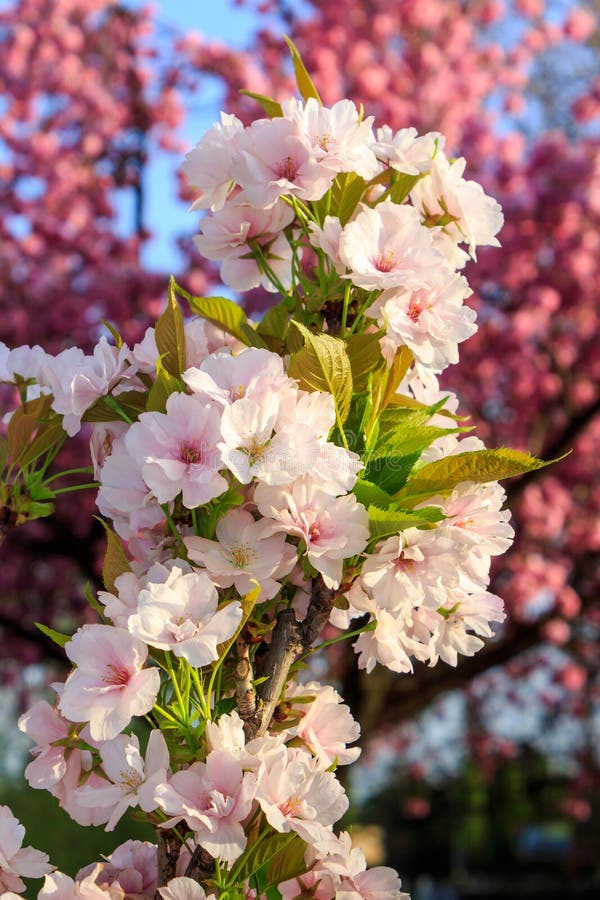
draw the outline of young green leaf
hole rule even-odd
[[[107,591],[114,593],[115,589],[115,580],[119,575],[132,570],[119,538],[106,523],[101,517],[95,517],[102,525],[105,530],[107,538],[107,547],[103,566],[102,575],[104,584]]]
[[[185,333],[183,317],[176,296],[176,282],[172,276],[168,287],[167,300],[167,305],[164,312],[157,322],[155,329],[155,336],[159,354],[162,358],[163,366],[171,375],[178,376],[186,369]]]
[[[300,93],[305,101],[310,98],[314,98],[322,106],[322,101],[314,84],[303,62],[299,52],[295,45],[289,37],[284,34],[284,39],[290,51],[292,58],[297,85]]]
[[[36,622],[35,624],[36,628],[53,641],[57,645],[62,648],[71,641],[72,637],[68,635],[65,635],[51,628],[40,623]]]
[[[369,374],[377,371],[385,366],[385,362],[381,352],[379,333],[350,335],[346,340],[346,348],[352,371],[353,384],[355,392],[366,391]]]
[[[267,96],[244,89],[240,89],[239,93],[252,99],[259,103],[265,113],[272,118],[281,117],[283,114],[281,104]]]
[[[417,501],[427,496],[432,496],[438,493],[448,493],[457,485],[466,481],[472,481],[478,483],[486,483],[520,475],[542,468],[560,460],[543,461],[520,451],[505,448],[472,451],[452,455],[428,464],[419,469],[396,496],[398,500],[413,498]]]
[[[292,356],[287,373],[298,380],[301,388],[310,391],[324,391],[333,394],[340,421],[344,422],[348,415],[353,392],[352,370],[344,341],[324,334],[314,334],[307,328],[294,320],[294,324],[304,337],[305,347]]]
[[[164,413],[166,409],[166,404],[169,396],[174,393],[184,392],[185,388],[184,382],[178,377],[172,375],[160,366],[160,359],[157,364],[157,373],[156,378],[146,398],[146,411],[159,412]]]
[[[376,506],[369,506],[368,511],[371,536],[378,539],[387,536],[394,535],[410,527],[427,528],[431,524],[444,518],[442,511],[437,509],[437,517],[432,516],[431,512],[419,511],[391,510],[383,510]]]
[[[213,324],[229,333],[248,346],[261,347],[266,347],[266,343],[254,328],[250,325],[244,312],[238,304],[224,297],[193,297],[187,295],[188,300],[191,310]]]

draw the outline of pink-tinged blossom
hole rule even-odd
[[[433,159],[439,150],[443,149],[445,139],[440,133],[432,132],[419,136],[417,130],[412,127],[401,129],[394,133],[389,126],[385,125],[377,130],[377,139],[373,149],[378,159],[387,166],[407,175],[417,176],[428,172],[431,168]]]
[[[170,827],[185,819],[190,829],[194,831],[196,841],[212,855],[228,863],[233,863],[244,851],[247,841],[241,822],[247,817],[251,810],[255,787],[255,776],[251,773],[244,773],[240,761],[227,752],[212,751],[207,757],[205,762],[195,762],[187,769],[176,772],[167,783],[156,787],[155,800],[170,818],[161,827]]]
[[[44,885],[38,894],[38,900],[75,900],[79,898],[85,900],[124,900],[125,895],[118,885],[104,889],[97,884],[95,880],[97,874],[95,870],[81,881],[74,881],[69,875],[56,871],[50,875],[46,875]],[[95,869],[99,868],[102,864],[97,864]]]
[[[78,792],[78,799],[81,805],[104,810],[105,831],[112,831],[125,812],[131,807],[139,806],[145,812],[152,812],[157,805],[154,799],[154,792],[157,785],[166,781],[169,764],[169,754],[164,737],[160,731],[154,729],[149,737],[145,758],[141,756],[137,735],[120,734],[112,740],[103,743],[100,748],[100,755],[103,771],[111,783],[104,780],[98,785],[92,786],[85,784]]]
[[[505,616],[503,602],[500,598],[488,592],[484,592],[468,595],[463,592],[455,592],[451,600],[441,609],[434,628],[428,616],[425,622],[433,631],[428,648],[430,652],[429,666],[434,666],[440,658],[453,667],[457,665],[458,655],[472,656],[485,644],[477,635],[489,638],[494,634],[489,622],[504,622]]]
[[[471,256],[475,259],[475,247],[481,245],[501,246],[495,235],[502,227],[504,219],[500,206],[495,199],[485,194],[480,184],[463,178],[466,162],[463,157],[450,162],[443,153],[439,152],[435,158],[428,177],[422,179],[416,184],[411,193],[411,199],[425,220],[450,216],[453,220],[443,226],[446,233],[452,237],[456,243],[465,242],[468,246]]]
[[[301,739],[311,751],[324,769],[336,763],[340,765],[353,763],[361,753],[360,748],[348,748],[346,745],[359,739],[360,733],[360,726],[352,717],[349,707],[343,703],[342,698],[333,687],[313,682],[302,684],[291,681],[286,685],[285,700],[292,704],[291,718],[299,718],[299,723],[286,729],[286,736]]]
[[[373,139],[373,116],[360,120],[358,110],[353,102],[346,99],[338,101],[330,108],[321,105],[313,98],[309,98],[304,105],[301,101],[294,99],[286,101],[282,104],[284,116],[297,122],[315,157],[321,165],[335,173],[354,172],[366,180],[373,178],[380,170],[372,149]]]
[[[283,744],[284,737],[281,733],[276,736],[266,735],[246,743],[243,721],[235,709],[231,714],[224,714],[215,722],[206,721],[206,735],[208,751],[213,751],[229,755],[239,761],[243,769],[256,769],[269,754],[275,751]]]
[[[209,346],[209,329],[213,327],[207,321],[197,317],[184,323],[186,366],[198,366],[205,360],[213,348]],[[157,346],[154,327],[148,327],[142,340],[133,347],[132,355],[138,370],[146,374],[155,375],[159,354]],[[219,346],[225,343],[224,339]]]
[[[280,404],[276,429],[279,436],[288,442],[288,456],[296,461],[295,477],[306,474],[326,493],[336,496],[351,490],[363,465],[359,455],[326,440],[336,421],[334,397],[328,392],[314,391],[310,392],[298,391],[293,399]]]
[[[48,356],[40,369],[38,377],[41,384],[50,389],[54,397],[52,407],[58,413],[63,416],[63,426],[69,437],[77,434],[81,427],[81,418],[87,409],[100,397],[106,394],[112,389],[125,377],[130,378],[135,372],[131,351],[124,345],[119,349],[108,344],[103,336],[94,349],[92,356],[86,356],[76,348],[67,349],[55,357]]]
[[[140,537],[157,527],[161,529],[164,521],[164,513],[142,477],[138,460],[128,453],[125,444],[125,436],[114,441],[110,455],[106,458],[99,474],[100,486],[97,498],[97,505],[100,512],[111,520],[117,533],[127,542]]]
[[[477,592],[488,585],[491,556],[500,555],[510,547],[514,536],[514,530],[509,523],[510,511],[502,508],[506,495],[504,489],[496,482],[481,484],[466,482],[455,487],[451,495],[447,497],[434,497],[426,504],[440,506],[446,517],[440,527],[458,546],[458,554],[466,557],[461,562],[461,585],[469,591]]]
[[[359,586],[373,597],[378,607],[394,612],[422,605],[435,609],[445,603],[459,583],[458,568],[461,560],[456,551],[456,544],[440,529],[425,529],[409,528],[398,534],[386,539],[364,563],[359,581],[354,583],[350,593],[350,602],[354,604],[352,590]]]
[[[321,250],[325,253],[327,260],[335,269],[338,274],[343,275],[346,271],[346,265],[340,256],[339,251],[339,247],[343,229],[340,220],[336,217],[330,216],[326,216],[322,228],[313,222],[309,222],[310,234],[310,243],[316,248]]]
[[[286,541],[285,535],[271,533],[264,520],[256,521],[250,512],[235,508],[219,520],[216,529],[216,541],[194,536],[184,539],[190,559],[206,567],[212,581],[219,589],[234,586],[240,595],[244,596],[256,587],[255,581],[261,586],[258,602],[273,598],[282,587],[278,580],[290,572],[297,560],[297,549]]]
[[[277,394],[271,393],[255,399],[245,397],[224,409],[221,420],[221,442],[217,445],[224,463],[242,484],[248,484],[253,478],[270,483],[282,483],[294,477],[296,461],[288,452],[288,441],[274,433],[279,410],[279,398]]]
[[[26,888],[22,878],[40,878],[53,870],[48,861],[48,855],[30,846],[22,847],[23,840],[25,836],[25,829],[13,815],[9,807],[2,805],[0,809],[0,889],[4,891],[22,891]]]
[[[292,248],[283,231],[294,219],[294,211],[286,204],[279,202],[267,209],[261,209],[235,200],[229,202],[219,211],[203,219],[200,225],[201,234],[194,236],[194,243],[201,254],[208,259],[221,261],[220,272],[221,280],[236,291],[246,291],[261,286],[270,291],[278,290],[262,267],[256,255],[256,247],[260,248],[260,255],[265,258],[281,284],[286,288],[290,288],[292,276]]]
[[[98,591],[98,600],[105,606],[105,614],[111,619],[112,623],[122,628],[127,628],[130,616],[137,612],[139,594],[148,584],[159,584],[167,582],[174,568],[178,569],[180,574],[187,574],[193,571],[192,567],[185,561],[178,558],[168,559],[163,563],[157,562],[152,565],[144,575],[137,575],[133,572],[125,572],[115,578],[114,582],[116,594],[105,591]]]
[[[177,656],[185,659],[194,667],[204,666],[218,658],[217,645],[231,638],[238,627],[242,614],[241,605],[235,601],[218,610],[219,599],[216,589],[206,574],[197,572],[187,573],[174,566],[166,581],[157,584],[149,583],[139,594],[137,612],[128,618],[128,630],[134,635],[152,646],[171,651]]]
[[[400,891],[401,883],[397,874],[392,868],[380,866],[367,870],[364,854],[360,848],[352,846],[350,835],[343,831],[338,837],[334,837],[328,855],[318,854],[315,861],[315,853],[309,849],[306,854],[306,861],[311,867],[306,874],[278,886],[284,900],[293,900],[298,897],[298,888],[304,886],[308,888],[314,885],[316,892],[313,896],[327,900],[343,898],[343,900],[409,900],[409,895]]]
[[[235,162],[236,180],[243,189],[242,199],[254,206],[263,208],[271,206],[282,196],[295,196],[302,200],[313,201],[320,199],[333,182],[334,173],[320,165],[297,123],[285,118],[278,117],[273,119],[261,119],[254,122],[244,133]]]
[[[25,771],[26,779],[31,788],[47,790],[56,797],[61,807],[79,824],[85,826],[101,824],[101,814],[98,810],[84,807],[77,801],[77,790],[83,776],[92,787],[102,780],[92,770],[93,760],[91,751],[77,747],[77,737],[71,737],[70,746],[57,744],[72,735],[73,726],[45,701],[39,701],[19,718],[19,727],[36,745],[31,752],[34,758]],[[82,746],[93,742],[86,727],[80,734]]]
[[[158,892],[164,900],[217,900],[214,894],[207,895],[202,886],[192,879],[184,876],[170,880],[167,885],[158,889]]]
[[[273,531],[282,531],[299,537],[305,542],[308,559],[312,566],[320,572],[327,587],[338,587],[342,580],[344,560],[362,552],[370,537],[367,510],[351,495],[334,498],[324,492],[308,477],[298,479],[288,486],[274,488],[260,483],[255,490],[254,499],[261,514],[273,520],[271,527]]]
[[[138,462],[143,480],[161,504],[173,500],[182,491],[184,505],[190,509],[206,503],[226,491],[229,483],[218,473],[223,464],[217,446],[220,417],[218,410],[194,397],[179,393],[169,395],[166,406],[166,413],[151,412],[143,413],[137,422],[132,425],[125,439],[126,448],[131,457]]]
[[[445,282],[448,278],[447,264],[442,256],[434,246],[429,232],[421,223],[418,213],[413,207],[385,201],[374,208],[363,206],[359,214],[343,228],[339,246],[339,256],[348,269],[348,277],[355,285],[370,290],[387,290],[393,288],[409,288],[415,290]]]
[[[111,740],[127,726],[132,717],[146,714],[153,708],[160,685],[160,674],[157,668],[143,668],[149,651],[146,645],[123,629],[102,625],[83,625],[65,647],[66,654],[77,667],[68,677],[58,704],[60,711],[72,722],[89,722],[91,735],[94,740]]]
[[[190,186],[200,194],[192,205],[192,209],[207,209],[218,210],[222,208],[235,181],[234,157],[244,130],[242,122],[234,116],[221,112],[221,123],[215,123],[204,135],[198,144],[188,153],[182,166],[182,171]]]
[[[14,383],[16,375],[26,381],[30,379],[37,380],[39,372],[47,357],[46,352],[38,345],[32,347],[24,345],[11,349],[0,340],[0,382]]]
[[[279,355],[261,348],[247,348],[234,356],[226,350],[218,351],[210,355],[197,367],[188,368],[183,374],[183,379],[191,390],[204,400],[214,400],[225,407],[243,398],[259,400],[266,393],[297,393],[297,383],[285,374],[282,360]]]
[[[444,286],[411,290],[389,290],[380,295],[367,311],[367,315],[377,319],[378,323],[386,332],[382,344],[385,355],[392,358],[397,348],[406,345],[412,350],[416,359],[422,364],[431,368],[435,372],[442,372],[448,365],[458,363],[458,345],[477,331],[475,311],[463,304],[464,299],[472,293],[465,278],[460,275],[451,276]]]
[[[104,890],[110,889],[114,892],[121,891],[128,900],[146,900],[155,894],[157,879],[157,845],[146,841],[128,840],[117,848],[107,857],[105,862],[90,864],[79,871],[76,876],[77,884],[91,876],[97,886]]]
[[[257,772],[256,797],[270,825],[278,832],[287,833],[294,830],[306,842],[326,853],[333,835],[332,826],[348,809],[348,799],[342,787],[333,773],[322,770],[305,750],[282,747],[278,752],[270,755]]]

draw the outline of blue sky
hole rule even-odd
[[[149,268],[161,271],[175,271],[179,265],[177,251],[173,244],[174,235],[194,228],[194,214],[188,214],[177,199],[174,173],[178,160],[171,155],[153,153],[152,162],[145,175],[146,221],[154,236],[144,250],[144,262]],[[256,23],[256,16],[248,9],[236,7],[227,0],[161,0],[154,4],[159,28],[173,26],[185,33],[195,31],[210,39],[219,39],[231,46],[241,48],[247,45]],[[208,87],[203,89],[202,102],[191,103],[182,132],[183,139],[192,147],[219,116],[220,100],[218,90],[211,93]],[[144,0],[128,0],[127,5],[137,7],[145,5]]]

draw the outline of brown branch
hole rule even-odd
[[[280,611],[273,633],[270,647],[262,662],[262,671],[267,677],[259,689],[261,706],[256,715],[248,724],[248,734],[252,736],[261,736],[266,732],[271,722],[275,708],[280,700],[291,666],[308,650],[328,621],[334,601],[334,592],[323,585],[320,579],[314,579],[312,593],[306,616],[302,623],[298,623],[293,610],[287,609]]]
[[[252,732],[252,725],[248,724],[254,719],[256,712],[256,695],[253,682],[253,672],[249,654],[250,644],[247,639],[248,635],[245,628],[236,640],[237,660],[234,675],[237,708],[240,716],[245,724],[245,730]]]
[[[201,884],[205,884],[214,873],[214,867],[215,861],[211,854],[199,845],[194,850],[185,872],[185,876],[190,878]]]
[[[176,869],[181,847],[181,843],[173,830],[157,828],[157,861],[158,875],[157,886],[161,887],[165,885],[176,876]],[[161,900],[161,896],[157,889],[154,895],[155,900]]]

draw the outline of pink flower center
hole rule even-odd
[[[321,532],[320,528],[319,523],[315,522],[315,523],[311,524],[308,530],[308,536],[310,541],[313,542],[317,541],[320,536]]]
[[[125,667],[112,664],[107,664],[107,673],[102,679],[103,683],[114,685],[128,685],[130,678],[130,672]]]
[[[413,296],[410,301],[407,313],[408,317],[412,319],[412,321],[417,322],[423,310],[429,308],[429,305],[425,299],[417,296]]]
[[[288,156],[281,160],[280,161],[276,168],[276,171],[278,178],[284,179],[292,183],[296,178],[298,171],[298,166],[295,160],[290,156]]]
[[[202,449],[196,442],[183,441],[180,447],[180,460],[189,465],[203,462],[204,456]]]
[[[245,393],[245,385],[241,384],[230,387],[229,392],[229,398],[232,403],[244,397]]]
[[[397,267],[397,263],[396,256],[393,250],[380,250],[376,257],[372,261],[374,267],[377,271],[385,273],[392,271]]]
[[[296,817],[299,811],[301,800],[297,797],[292,797],[277,807],[286,818]]]
[[[415,564],[415,560],[405,558],[404,556],[400,555],[393,560],[394,566],[401,571],[410,571],[414,568]]]

